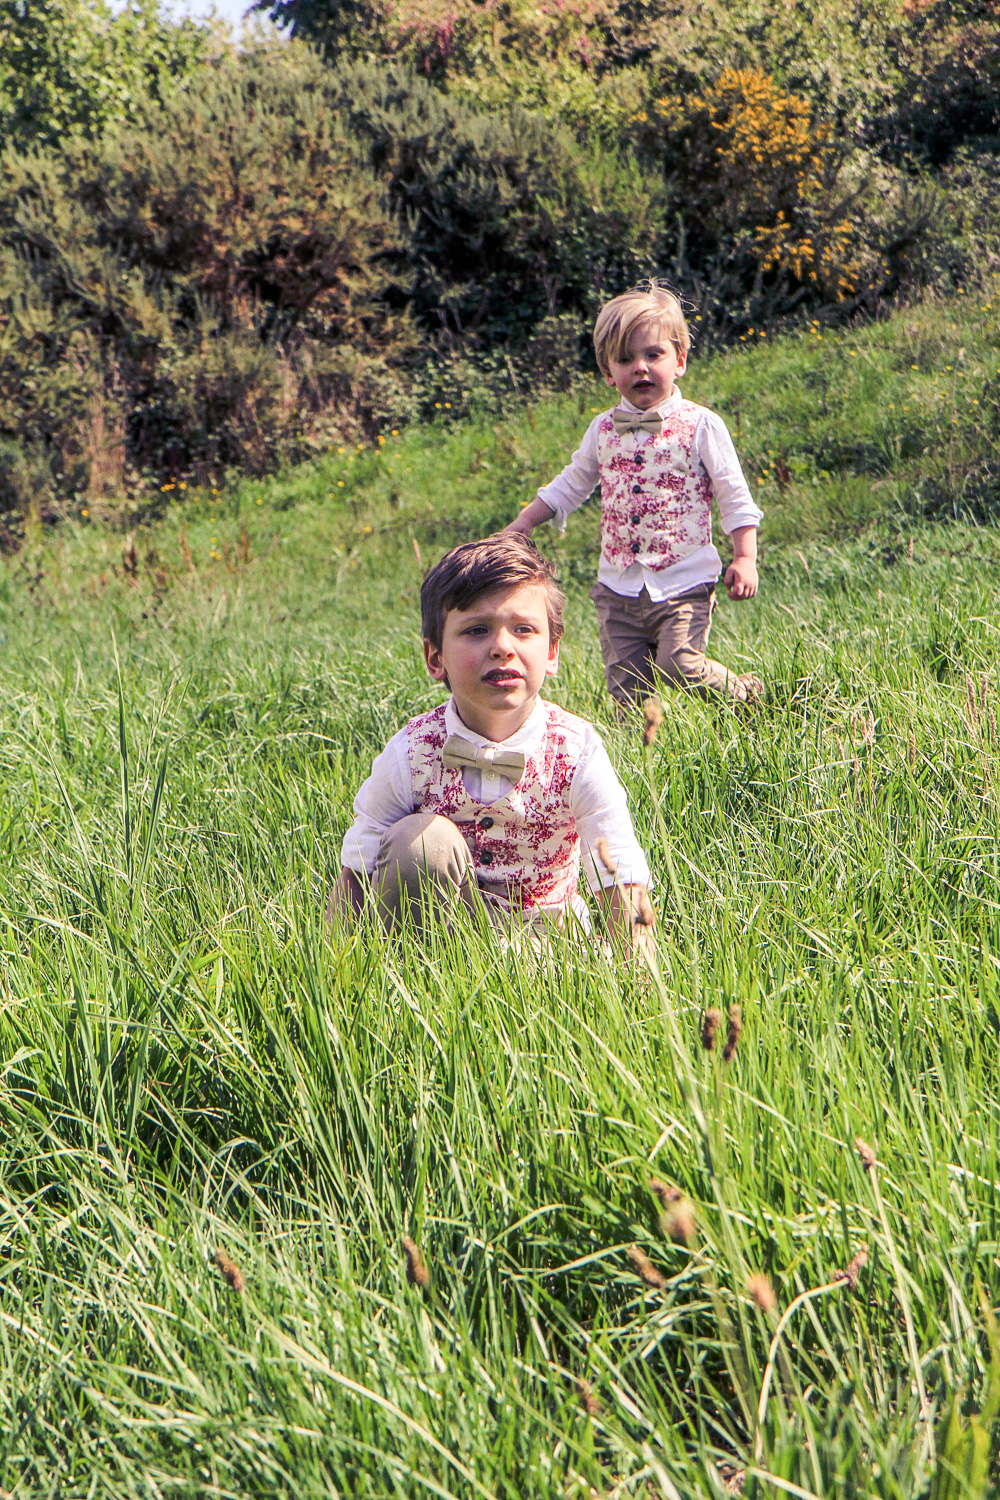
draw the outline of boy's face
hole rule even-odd
[[[686,367],[686,355],[662,335],[661,329],[655,323],[643,322],[632,330],[624,360],[609,360],[610,374],[605,377],[608,384],[616,387],[620,395],[642,411],[659,405],[673,394],[675,379],[682,375]]]
[[[522,584],[483,594],[465,610],[450,609],[445,618],[440,649],[424,639],[426,667],[436,681],[448,681],[461,719],[471,729],[497,741],[508,737],[529,717],[544,679],[558,670],[559,643],[550,640],[545,586],[541,584]]]

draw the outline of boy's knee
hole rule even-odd
[[[698,651],[688,646],[678,646],[662,662],[658,662],[658,668],[662,675],[675,686],[699,689],[705,689],[710,675],[705,651]]]
[[[398,918],[405,902],[419,903],[424,894],[435,894],[450,901],[456,896],[464,897],[474,877],[468,846],[456,825],[444,816],[430,813],[414,813],[401,819],[386,832],[380,845],[373,877],[376,898],[381,915],[390,921]]]

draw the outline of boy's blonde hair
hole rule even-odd
[[[593,337],[596,359],[602,373],[610,376],[610,359],[623,360],[627,355],[631,334],[636,327],[647,322],[656,325],[663,335],[686,357],[690,347],[690,334],[680,301],[672,292],[654,283],[632,288],[608,302],[601,310],[596,320]]]

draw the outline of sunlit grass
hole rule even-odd
[[[922,521],[917,470],[942,454],[885,459],[883,490],[847,465],[816,486],[791,468],[828,421],[799,384],[785,409],[775,395],[783,367],[826,369],[807,339],[706,367],[704,400],[757,389],[791,476],[766,500],[784,544],[769,543],[759,600],[720,607],[714,637],[720,657],[765,676],[767,700],[751,719],[674,696],[652,750],[609,716],[586,589],[594,568],[591,520],[554,546],[571,589],[569,636],[555,697],[601,724],[656,874],[661,987],[589,946],[505,952],[472,929],[399,945],[370,924],[330,941],[321,915],[354,791],[390,732],[438,699],[421,666],[416,616],[421,561],[510,514],[581,428],[578,397],[539,406],[521,425],[403,434],[393,456],[331,454],[313,469],[184,501],[147,529],[65,528],[4,565],[0,846],[0,1485],[17,1495],[716,1496],[742,1470],[747,1494],[800,1494],[917,1496],[928,1488],[928,1449],[887,1232],[854,1138],[871,1142],[929,1400],[939,1409],[955,1390],[980,1401],[987,1355],[978,1290],[1000,1301],[1000,990],[997,538],[991,529]],[[763,1271],[781,1308],[864,1251],[860,1282],[804,1304],[786,1330],[759,1439],[754,1418],[775,1322],[746,1288]],[[839,346],[875,350],[894,393],[909,379],[886,355],[932,325],[928,309]],[[704,1010],[740,1005],[744,1028],[731,1064],[699,1044]],[[652,1176],[694,1205],[694,1239],[664,1237]],[[878,384],[844,392],[830,427],[877,421]],[[401,1237],[412,1236],[432,1272],[429,1291],[407,1282]],[[950,462],[989,465],[985,427]],[[647,1288],[627,1254],[641,1248],[666,1285]],[[221,1248],[246,1279],[237,1294],[212,1260]],[[874,524],[840,526],[834,501]],[[388,463],[410,470],[393,503]]]

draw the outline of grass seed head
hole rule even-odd
[[[871,1169],[876,1165],[877,1161],[876,1154],[873,1148],[860,1137],[855,1137],[855,1145],[860,1157],[863,1166],[866,1171]]]
[[[665,1276],[655,1268],[650,1260],[638,1246],[632,1245],[627,1252],[627,1258],[638,1276],[649,1288],[660,1289],[666,1286],[667,1280]]]
[[[742,1017],[741,1008],[737,1003],[729,1008],[728,1026],[726,1042],[722,1052],[723,1062],[730,1063],[735,1054],[742,1031]]]
[[[658,729],[663,721],[663,713],[660,705],[655,698],[647,698],[644,703],[644,721],[643,742],[647,747],[654,743]]]
[[[705,1050],[710,1052],[714,1050],[718,1031],[722,1023],[722,1012],[717,1008],[710,1008],[705,1014],[702,1025],[701,1038],[702,1045]]]
[[[611,854],[606,838],[602,837],[596,841],[595,847],[599,860],[608,874],[614,875],[617,870],[617,863]]]
[[[747,1281],[747,1291],[763,1312],[770,1316],[777,1312],[777,1299],[767,1276],[762,1273],[756,1273]]]
[[[985,672],[981,675],[980,684],[980,706],[985,709],[987,704],[988,690],[988,678]]]
[[[598,1416],[601,1410],[600,1403],[593,1391],[591,1382],[580,1376],[575,1383],[581,1406],[588,1415],[592,1417]]]
[[[661,1228],[666,1237],[675,1243],[687,1245],[690,1249],[694,1244],[696,1236],[695,1214],[692,1204],[687,1200],[682,1198],[661,1216]]]
[[[967,707],[965,716],[971,728],[975,729],[978,725],[978,706],[976,684],[974,679],[970,673],[967,677]]]
[[[245,1278],[239,1269],[222,1248],[215,1252],[213,1259],[227,1285],[237,1293],[242,1293],[245,1287]]]
[[[855,1255],[845,1270],[836,1272],[835,1279],[845,1282],[852,1291],[856,1289],[861,1271],[868,1259],[866,1249],[860,1249]]]
[[[416,1243],[410,1236],[402,1236],[402,1246],[406,1260],[406,1276],[409,1283],[425,1289],[429,1287],[431,1279],[429,1270]]]
[[[658,1199],[661,1205],[665,1209],[678,1202],[682,1196],[680,1189],[675,1186],[668,1184],[657,1178],[651,1178],[649,1185],[650,1189]]]
[[[633,921],[640,928],[652,929],[655,925],[655,911],[644,887],[633,887],[632,894]]]

